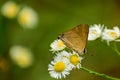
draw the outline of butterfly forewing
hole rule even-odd
[[[89,29],[88,25],[84,24],[85,25],[79,25],[76,27],[66,32],[64,32],[61,36],[60,34],[60,38],[64,43],[67,47],[73,50],[74,50],[80,54],[82,54],[83,50],[84,51],[86,44],[88,36]]]

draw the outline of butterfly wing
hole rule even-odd
[[[64,43],[67,47],[81,54],[82,54],[83,50],[84,51],[86,44],[88,36],[89,29],[88,25],[84,24],[86,25],[79,25],[76,27],[64,33],[60,36],[60,38]]]

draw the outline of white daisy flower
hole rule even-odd
[[[84,58],[80,56],[79,57],[78,53],[77,53],[73,51],[73,53],[70,53],[69,58],[69,60],[71,68],[78,68],[78,70],[81,66],[81,60]]]
[[[52,43],[51,43],[50,47],[52,48],[51,51],[53,51],[53,52],[62,50],[66,47],[63,42],[59,39],[56,40]]]
[[[98,24],[100,25],[95,24],[93,25],[91,25],[89,29],[88,41],[89,40],[95,40],[100,37],[101,37],[102,30],[104,26],[105,25],[102,25]]]
[[[73,53],[68,52],[64,51],[61,52],[60,51],[57,55],[56,57],[55,55],[55,59],[62,58],[60,59],[65,59],[66,57],[69,61],[69,63],[71,67],[70,69],[72,70],[74,68],[80,68],[81,66],[81,61],[83,58],[78,55],[79,54],[73,51]]]
[[[20,12],[18,15],[18,21],[21,26],[25,28],[34,28],[36,25],[38,21],[38,15],[37,14],[32,8],[28,7],[24,7]]]
[[[102,39],[107,41],[107,42],[109,46],[109,42],[112,41],[119,41],[119,39],[118,39],[120,36],[120,29],[116,26],[117,27],[113,27],[113,29],[109,29],[105,28],[102,35]]]
[[[55,61],[51,61],[51,62],[48,66],[48,70],[50,74],[51,77],[58,79],[65,78],[67,74],[68,76],[70,74],[69,70],[70,72],[71,68],[69,64],[69,62],[67,58],[62,59],[57,57],[58,58],[53,60]]]
[[[62,51],[57,53],[55,57],[53,58],[57,60],[61,58],[61,60],[67,58],[67,60],[69,56],[70,54],[70,53],[64,50]]]
[[[13,61],[21,67],[24,68],[31,66],[33,62],[33,59],[32,52],[28,49],[22,46],[14,46],[10,48],[10,56]]]
[[[9,1],[5,3],[2,7],[1,11],[4,16],[8,18],[14,18],[17,14],[19,10],[19,6],[14,2],[13,1]]]

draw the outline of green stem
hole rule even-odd
[[[8,40],[7,37],[6,27],[7,29],[6,24],[6,20],[0,13],[0,56],[4,55],[6,51],[7,45],[8,44],[7,41]]]
[[[120,53],[115,42],[114,43],[112,48],[120,57]]]
[[[117,47],[116,42],[112,43],[114,44],[107,45],[109,47],[113,49],[111,50],[114,50],[120,57],[120,52]],[[106,45],[104,42],[101,42],[105,45]],[[113,46],[112,47],[112,45],[113,45]]]
[[[84,67],[81,67],[80,69],[94,75],[105,78],[112,80],[120,80],[119,78],[112,77],[105,74],[99,73],[88,69]]]

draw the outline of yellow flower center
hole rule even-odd
[[[74,65],[76,66],[79,62],[79,57],[76,55],[72,55],[70,58],[70,62]]]
[[[14,18],[12,17],[16,16],[18,10],[18,6],[15,4],[11,4],[7,7],[9,8],[6,10],[6,15],[11,18]]]
[[[21,52],[20,52],[17,59],[18,64],[24,67],[27,66],[29,66],[31,60],[30,59],[29,55],[25,54],[27,53]]]
[[[90,34],[96,34],[97,33],[96,30],[94,30],[90,32],[92,33]]]
[[[54,66],[55,71],[58,72],[62,72],[65,68],[66,67],[64,63],[62,62],[57,62]]]
[[[115,39],[117,38],[117,34],[113,31],[111,31],[110,33],[109,31],[109,35]]]
[[[23,12],[20,17],[21,22],[24,24],[28,24],[29,22],[30,19],[31,21],[32,15],[30,12]]]
[[[57,46],[60,47],[64,46],[64,43],[62,41],[58,41]]]

